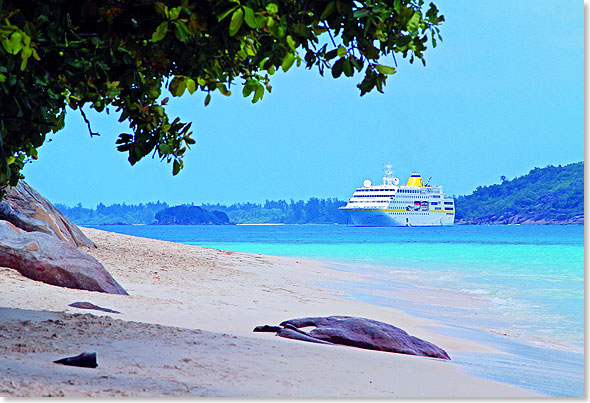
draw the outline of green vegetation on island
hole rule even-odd
[[[455,222],[461,224],[583,224],[584,218],[584,162],[580,162],[562,166],[554,166],[550,165],[544,168],[534,168],[526,175],[509,180],[502,176],[502,183],[483,187],[479,186],[471,195],[459,196],[456,200],[456,213]]]
[[[102,203],[98,204],[95,209],[83,207],[81,203],[71,207],[57,203],[55,205],[59,210],[71,220],[78,225],[92,226],[97,225],[122,224],[153,224],[156,213],[170,207],[167,203],[159,202],[142,203],[137,205],[129,205],[124,203],[107,206]]]
[[[225,212],[229,216],[232,223],[269,223],[302,224],[314,223],[319,224],[346,224],[347,220],[345,214],[338,210],[338,208],[345,205],[347,201],[342,201],[334,198],[322,199],[312,197],[306,202],[302,200],[296,201],[291,199],[290,202],[284,200],[272,201],[266,200],[265,204],[247,203],[240,203],[227,206],[216,204],[206,204],[202,206],[208,209],[213,209]]]
[[[210,211],[197,206],[182,205],[164,209],[155,214],[155,220],[154,224],[163,225],[204,225],[202,224],[217,225],[230,224],[229,217],[223,212],[216,210]]]
[[[326,199],[310,198],[307,202],[302,200],[288,202],[284,200],[274,201],[267,200],[264,204],[250,203],[239,203],[228,206],[219,204],[206,204],[200,207],[192,205],[185,205],[172,207],[165,203],[160,202],[135,205],[128,205],[124,203],[107,206],[101,203],[95,209],[83,207],[80,203],[73,207],[56,203],[56,207],[78,225],[138,224],[227,224],[225,217],[232,223],[238,224],[245,223],[280,223],[295,224],[318,223],[326,224],[341,223],[346,223],[346,216],[337,209],[347,203],[336,199]]]

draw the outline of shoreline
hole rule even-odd
[[[452,308],[459,311],[463,309],[477,307],[485,310],[490,309],[496,296],[464,289],[457,289],[440,286],[430,286],[421,281],[413,279],[401,273],[415,273],[417,269],[401,267],[396,268],[400,279],[391,280],[375,279],[381,271],[390,269],[391,267],[368,264],[355,264],[343,261],[323,262],[326,268],[365,276],[370,279],[364,282],[371,282],[372,293],[368,298],[375,300],[369,304],[387,306],[388,300],[392,300],[395,293],[395,301],[405,303],[405,306],[397,308],[413,316],[434,320],[441,317],[441,308]],[[534,338],[532,334],[519,332],[513,333],[506,333],[505,324],[497,323],[498,329],[485,328],[485,323],[476,323],[465,321],[454,322],[453,326],[468,327],[474,330],[504,337],[512,342],[527,344],[542,349],[578,354],[584,354],[584,347],[571,343],[566,343],[555,338]],[[367,302],[367,298],[362,295],[363,284],[348,282],[344,287],[348,293],[356,293],[354,300]],[[438,309],[428,309],[429,305],[421,304],[417,294],[437,299],[440,305],[436,305]],[[456,320],[460,314],[443,312],[447,317]],[[335,286],[328,284],[322,284],[328,288],[332,288]],[[386,287],[388,291],[383,291]]]
[[[534,392],[470,375],[458,363],[340,346],[317,345],[251,332],[256,325],[275,325],[287,319],[309,316],[345,315],[366,317],[395,325],[446,350],[450,356],[465,354],[503,354],[487,344],[449,334],[444,325],[435,321],[410,315],[400,310],[347,299],[346,293],[317,285],[324,281],[361,281],[359,275],[337,271],[311,260],[226,251],[82,228],[83,232],[98,244],[99,249],[90,251],[131,295],[121,296],[55,287],[24,278],[11,269],[0,268],[0,285],[4,289],[0,299],[0,320],[3,327],[12,329],[8,337],[0,337],[0,347],[5,353],[0,360],[7,371],[6,380],[0,383],[0,396],[40,396],[48,394],[71,396],[163,396],[168,394],[181,396],[322,397],[461,397],[540,396]],[[94,387],[87,369],[56,367],[52,360],[79,353],[86,347],[95,349],[99,355]],[[114,314],[67,307],[74,301],[85,301],[122,312]],[[37,339],[16,347],[15,338],[36,335]],[[123,377],[130,361],[136,362],[135,375]],[[54,370],[47,376],[38,378],[48,368]],[[131,347],[139,338],[146,343]],[[41,343],[36,352],[35,342]]]

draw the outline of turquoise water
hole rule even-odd
[[[347,291],[352,298],[375,304],[396,307],[418,315],[430,317],[455,326],[458,332],[473,331],[514,356],[509,365],[506,358],[486,358],[487,368],[477,364],[482,358],[466,355],[456,359],[477,374],[528,388],[552,396],[583,396],[584,302],[584,245],[583,226],[475,226],[388,228],[364,228],[330,225],[299,225],[249,226],[102,226],[97,228],[122,233],[228,250],[325,260],[333,269],[363,273],[368,280],[362,283],[327,283],[326,286]],[[431,297],[426,304],[418,296],[439,289],[445,290],[446,300]],[[522,362],[542,366],[542,371],[522,371]],[[406,287],[415,287],[418,292],[408,293],[419,298],[398,297]],[[560,362],[560,368],[552,368],[542,357],[554,363]],[[448,295],[456,296],[457,304],[449,303]],[[523,353],[514,355],[515,350]]]

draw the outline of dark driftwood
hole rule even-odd
[[[115,310],[98,306],[89,302],[75,302],[68,305],[68,306],[81,309],[87,309],[103,311],[105,312],[112,313],[120,314],[120,312]]]
[[[275,326],[265,325],[261,325],[263,326],[259,326],[255,327],[254,332],[270,332],[275,333],[282,329],[280,326]]]

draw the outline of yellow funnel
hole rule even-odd
[[[424,187],[424,183],[422,178],[420,174],[413,172],[409,178],[406,186],[411,187]]]

